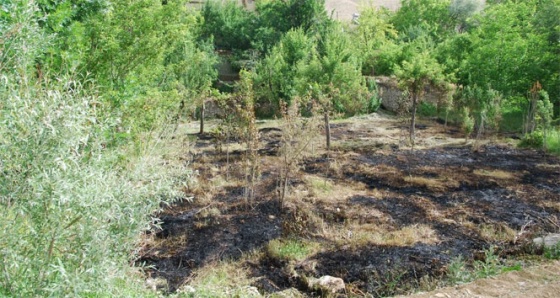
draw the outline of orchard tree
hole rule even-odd
[[[431,56],[430,52],[424,42],[417,46],[415,45],[409,50],[410,56],[397,67],[395,73],[398,79],[400,87],[408,91],[412,105],[411,110],[410,139],[412,145],[414,147],[416,114],[417,106],[421,102],[425,88],[429,85],[442,85],[445,80],[442,67],[435,58]]]

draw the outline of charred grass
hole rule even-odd
[[[342,278],[347,286],[342,296],[385,296],[432,289],[448,282],[449,266],[459,257],[468,266],[484,260],[486,251],[494,246],[498,262],[511,262],[537,252],[530,245],[533,236],[560,231],[560,160],[536,151],[516,149],[490,141],[474,150],[440,124],[427,122],[417,138],[429,140],[413,151],[401,145],[401,124],[386,118],[373,118],[333,124],[333,149],[328,156],[316,141],[312,152],[299,166],[299,171],[289,179],[289,192],[282,209],[279,200],[279,174],[281,161],[277,156],[282,131],[271,126],[260,130],[259,178],[254,191],[255,199],[247,201],[243,165],[243,146],[232,141],[227,152],[217,150],[211,136],[194,139],[183,157],[198,174],[196,183],[185,187],[185,196],[194,198],[170,206],[157,216],[161,219],[161,227],[146,235],[138,262],[150,266],[149,273],[167,279],[172,292],[189,285],[203,293],[215,292],[216,296],[241,295],[267,295],[287,290],[307,296],[321,295],[305,285],[306,278],[328,275]]]

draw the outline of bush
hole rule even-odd
[[[0,240],[0,295],[19,297],[118,297],[145,296],[140,275],[130,266],[136,242],[141,232],[149,227],[152,220],[149,216],[159,209],[163,198],[174,196],[172,181],[166,180],[158,158],[144,154],[151,148],[147,140],[140,146],[115,147],[108,146],[113,140],[107,137],[113,135],[121,120],[105,109],[95,89],[85,89],[70,77],[60,77],[52,81],[45,79],[38,82],[32,64],[44,40],[35,22],[26,16],[33,15],[34,9],[31,2],[28,7],[14,7],[8,12],[21,19],[12,23],[0,40],[8,41],[0,44],[0,61],[10,61],[0,76],[0,96],[3,100],[0,109],[0,194]],[[4,51],[6,47],[16,51]]]
[[[522,139],[519,144],[519,147],[526,148],[536,148],[538,149],[543,147],[543,144],[544,140],[542,131],[536,131],[525,135]]]
[[[435,105],[428,102],[422,101],[424,102],[421,102],[418,108],[418,114],[424,117],[436,117],[437,115],[437,108]]]
[[[382,103],[382,98],[380,97],[378,87],[374,79],[370,78],[366,81],[369,93],[369,98],[367,112],[369,113],[373,113],[377,111],[380,107]]]
[[[0,180],[0,224],[5,227],[0,234],[2,241],[0,248],[1,291],[20,297],[41,296],[73,296],[94,295],[127,296],[124,285],[139,286],[128,280],[132,271],[129,266],[135,242],[141,231],[149,227],[150,215],[158,209],[162,195],[170,192],[170,185],[155,168],[158,161],[139,156],[135,159],[129,150],[107,147],[106,131],[111,129],[113,120],[92,107],[97,98],[80,89],[68,93],[57,84],[48,88],[33,87],[23,88],[13,79],[2,77],[8,83],[1,93],[7,100],[1,111],[4,122],[1,128],[0,157],[3,174]]]

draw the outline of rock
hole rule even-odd
[[[168,289],[168,284],[167,280],[161,277],[157,277],[155,278],[150,278],[146,279],[146,287],[147,287],[155,291],[167,291]]]
[[[179,292],[189,294],[194,294],[196,291],[197,290],[193,287],[189,285],[187,285],[183,286],[180,290],[177,291]]]
[[[540,237],[533,239],[533,243],[537,246],[541,246],[546,248],[550,248],[560,244],[560,234],[549,234],[543,237]]]
[[[248,286],[245,290],[244,294],[247,295],[244,297],[261,297],[261,296],[257,288],[253,286]]]
[[[310,289],[319,290],[330,293],[334,293],[345,290],[345,285],[344,281],[340,278],[330,276],[326,275],[318,279],[312,278],[308,279],[308,286]]]
[[[277,292],[274,293],[269,296],[271,298],[301,298],[305,297],[303,294],[296,289],[294,288],[290,288],[285,290]]]

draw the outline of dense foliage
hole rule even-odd
[[[251,97],[258,116],[280,116],[283,107],[298,97],[302,115],[317,112],[347,116],[374,111],[380,104],[373,75],[393,76],[410,101],[413,118],[427,88],[439,88],[449,95],[436,106],[436,112],[449,111],[468,133],[504,129],[527,133],[526,143],[548,146],[559,143],[546,140],[558,124],[560,109],[560,0],[403,0],[398,12],[366,7],[354,23],[342,23],[329,19],[323,0],[257,1],[253,11],[236,2],[208,0],[201,9],[191,8],[185,0],[14,0],[0,3],[0,180],[0,218],[3,228],[0,245],[0,294],[16,296],[130,296],[130,291],[142,291],[133,281],[128,265],[135,240],[163,199],[172,193],[171,182],[159,176],[153,162],[149,172],[144,166],[151,132],[160,132],[172,121],[176,121],[217,93],[219,86],[217,65],[228,56],[234,66],[245,68],[244,81],[251,83]],[[235,100],[240,88],[222,88],[221,101]]]

